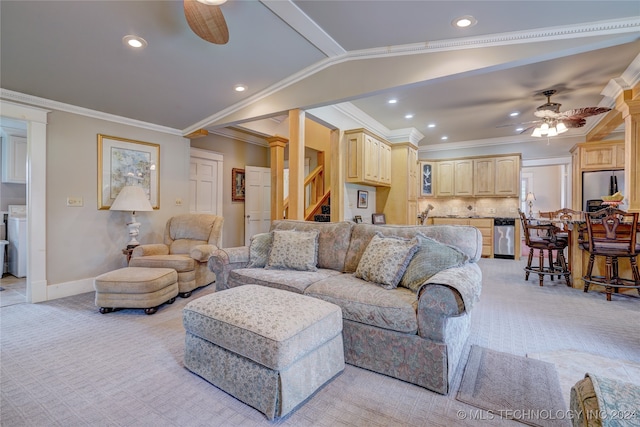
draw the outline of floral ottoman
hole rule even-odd
[[[186,332],[184,362],[186,367],[212,384],[265,414],[269,420],[288,414],[321,387],[344,369],[344,355],[342,335],[342,314],[339,306],[314,298],[290,292],[256,285],[247,285],[214,293],[197,299],[186,305],[183,311],[183,321]]]

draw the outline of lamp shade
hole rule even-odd
[[[535,196],[533,192],[528,192],[525,200],[530,202],[536,200]]]
[[[153,208],[142,187],[136,186],[124,186],[121,190],[111,206],[109,210],[126,211],[130,211],[134,212],[139,211],[152,211]]]

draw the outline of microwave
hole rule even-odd
[[[589,212],[595,212],[605,207],[606,206],[602,205],[603,201],[600,199],[594,199],[592,200],[587,200],[586,205],[586,211]]]

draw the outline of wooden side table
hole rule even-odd
[[[135,247],[131,247],[131,248],[128,247],[122,250],[123,255],[125,255],[127,259],[127,265],[129,264],[132,254],[133,251]]]

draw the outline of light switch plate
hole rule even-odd
[[[67,207],[82,207],[83,205],[83,198],[81,197],[67,197],[66,202]]]

